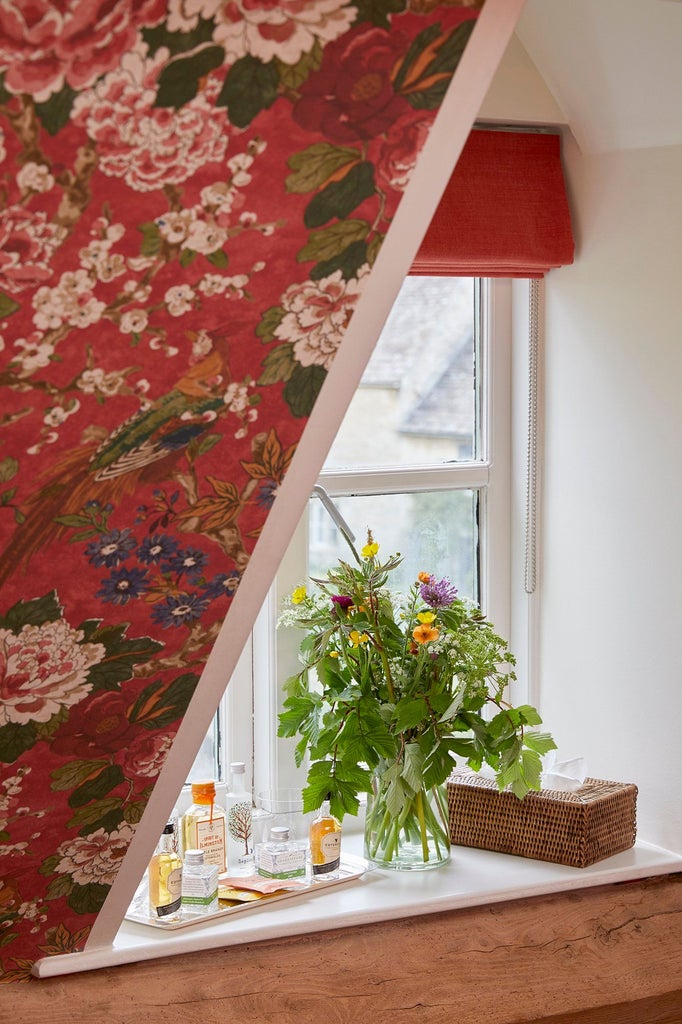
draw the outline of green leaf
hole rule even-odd
[[[375,193],[374,166],[370,163],[365,162],[352,166],[344,177],[327,185],[308,204],[304,212],[304,223],[307,228],[319,227],[335,218],[344,219],[364,201]]]
[[[545,732],[526,732],[524,735],[524,745],[532,750],[536,751],[539,755],[543,755],[556,748],[556,743],[550,734]]]
[[[119,765],[107,765],[93,778],[87,779],[71,793],[68,799],[69,806],[73,808],[81,807],[108,794],[125,780],[122,770]]]
[[[55,136],[69,121],[74,101],[78,93],[67,84],[58,92],[53,94],[44,102],[35,104],[36,113],[42,125],[50,135]]]
[[[48,900],[61,899],[68,896],[74,887],[74,883],[69,875],[61,875],[54,878],[49,884],[46,890],[45,899]]]
[[[398,702],[395,708],[394,717],[396,728],[401,732],[419,725],[428,718],[428,706],[424,698],[414,698],[416,699],[405,698]]]
[[[320,261],[329,260],[337,256],[346,249],[351,243],[366,240],[370,230],[370,225],[367,221],[359,219],[350,219],[329,226],[318,231],[312,232],[307,243],[299,252],[297,257],[299,261]]]
[[[421,787],[423,774],[424,762],[424,757],[418,743],[408,743],[405,747],[402,772],[401,776],[414,793],[418,792]]]
[[[162,247],[162,240],[158,225],[154,222],[145,222],[137,226],[142,236],[142,242],[140,248],[140,253],[142,256],[151,257],[157,256],[160,252]]]
[[[0,616],[0,626],[10,629],[14,632],[19,632],[24,625],[42,625],[48,622],[55,622],[61,618],[61,608],[58,602],[56,592],[53,591],[43,597],[25,601],[21,600],[11,607],[4,616]]]
[[[207,261],[217,268],[220,269],[227,269],[229,260],[226,253],[222,249],[218,249],[207,255],[206,256]]]
[[[357,8],[356,23],[367,22],[388,30],[391,26],[391,15],[403,12],[407,7],[406,0],[356,0],[353,6]]]
[[[291,377],[296,367],[300,365],[295,358],[292,345],[288,342],[277,346],[268,353],[262,363],[263,372],[257,382],[259,386],[266,386],[281,382],[287,382]]]
[[[278,97],[279,77],[277,67],[273,62],[264,63],[249,54],[235,62],[228,72],[216,102],[216,106],[227,106],[230,122],[238,128],[246,128],[259,113],[273,104]]]
[[[213,37],[214,25],[213,21],[199,18],[197,26],[188,32],[169,32],[164,21],[158,26],[142,28],[141,33],[145,41],[148,45],[150,54],[154,55],[161,47],[167,48],[171,55],[187,52],[194,49],[203,42],[210,42]]]
[[[41,864],[38,870],[39,874],[50,877],[55,872],[57,865],[61,860],[61,856],[58,853],[46,858]]]
[[[159,680],[150,684],[142,691],[134,704],[129,716],[131,723],[138,723],[151,730],[166,727],[184,715],[194,693],[199,677],[192,673],[186,673],[176,678],[169,686]]]
[[[0,496],[0,506],[4,507],[8,505],[16,495],[17,490],[16,486],[4,492]]]
[[[303,54],[297,63],[293,65],[287,64],[277,58],[274,59],[283,89],[290,92],[297,92],[313,71],[319,69],[322,59],[322,44],[317,37],[312,48],[309,52]]]
[[[225,56],[223,48],[215,45],[203,44],[189,56],[176,55],[163,67],[158,77],[158,90],[154,106],[158,108],[172,107],[177,109],[189,102],[197,95],[200,80],[213,70],[223,64]]]
[[[0,482],[7,482],[15,477],[19,469],[19,463],[17,459],[11,456],[8,456],[1,460],[0,461]]]
[[[322,366],[314,365],[304,367],[297,364],[283,390],[283,397],[294,417],[307,417],[311,413],[327,374],[326,370]]]
[[[329,276],[339,269],[344,279],[349,280],[355,277],[362,266],[368,262],[367,247],[364,242],[355,242],[331,259],[317,264],[310,272],[311,279],[320,280]]]
[[[75,884],[67,901],[70,907],[78,914],[88,914],[97,913],[101,909],[110,890],[110,886],[103,885],[95,883],[90,883],[84,886],[76,885]]]
[[[318,142],[292,155],[287,162],[294,172],[285,179],[285,185],[288,192],[302,194],[313,192],[323,187],[335,173],[344,167],[361,161],[361,153],[357,148],[336,146],[326,142]]]
[[[283,307],[274,306],[262,313],[260,322],[255,330],[256,335],[261,338],[263,343],[269,343],[275,340],[275,332],[286,314]]]
[[[541,717],[535,708],[529,705],[520,705],[515,709],[524,724],[533,726],[542,724],[542,719]]]
[[[11,315],[21,308],[19,303],[17,302],[5,293],[0,290],[0,318],[5,318]]]
[[[190,266],[195,260],[197,256],[197,252],[191,249],[183,248],[180,253],[179,260],[181,267],[186,268]]]
[[[30,723],[23,725],[16,723],[8,723],[0,728],[0,763],[12,764],[20,758],[25,752],[33,747],[37,741],[37,736],[34,724]]]
[[[109,797],[79,808],[72,816],[67,823],[67,827],[71,829],[77,829],[85,834],[93,830],[105,819],[113,813],[117,814],[120,822],[121,815],[122,799],[115,797]]]
[[[79,786],[90,776],[106,767],[109,762],[102,760],[75,760],[64,766],[56,769],[50,775],[52,781],[50,787],[53,791],[73,790]]]
[[[138,824],[142,817],[148,801],[144,801],[135,801],[131,802],[125,806],[125,819],[129,824],[134,825]]]

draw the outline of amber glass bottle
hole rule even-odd
[[[192,783],[192,795],[193,803],[183,817],[182,833],[183,845],[183,853],[190,849],[204,851],[206,865],[217,865],[219,873],[226,871],[226,811],[216,803],[215,784],[212,780]]]
[[[342,827],[338,819],[330,813],[329,800],[324,801],[310,827],[310,837],[311,868],[313,881],[322,881],[334,879],[339,877]]]

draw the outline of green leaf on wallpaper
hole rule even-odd
[[[19,303],[17,302],[5,293],[0,290],[0,318],[8,317],[21,308]]]
[[[139,823],[146,807],[147,801],[132,801],[125,806],[124,815],[125,820],[128,824],[135,825]]]
[[[140,248],[140,253],[142,256],[151,257],[159,254],[162,247],[162,240],[158,225],[154,222],[146,222],[138,225],[138,229],[142,235],[142,242]]]
[[[0,461],[0,482],[7,482],[15,477],[19,469],[19,463],[17,459],[11,456],[8,456],[1,460]]]
[[[293,173],[287,176],[285,183],[288,192],[302,194],[315,191],[327,184],[332,176],[342,168],[361,161],[361,153],[357,148],[336,146],[326,142],[318,142],[292,155],[287,162]]]
[[[142,691],[134,704],[129,716],[132,723],[142,725],[149,730],[165,727],[173,723],[184,714],[192,697],[199,677],[192,673],[186,673],[173,680],[168,686],[160,680],[153,682]]]
[[[245,129],[262,110],[270,107],[279,95],[279,77],[277,68],[273,62],[264,63],[248,54],[235,62],[229,70],[220,93],[216,101],[216,106],[224,106],[228,108],[229,119],[234,126]]]
[[[79,808],[67,822],[67,829],[79,829],[83,834],[102,826],[102,822],[112,820],[112,828],[116,828],[116,823],[120,822],[122,801],[119,797],[110,797],[93,802]],[[117,816],[115,820],[112,816]]]
[[[72,890],[67,900],[70,907],[78,914],[86,914],[97,913],[101,908],[110,890],[110,886],[103,885],[95,883],[90,883],[84,886],[74,885]]]
[[[53,94],[44,102],[35,104],[36,113],[42,125],[49,134],[53,136],[68,124],[74,101],[78,93],[67,84],[58,92]]]
[[[99,772],[110,763],[102,760],[89,760],[77,759],[55,770],[49,775],[52,780],[50,787],[53,791],[73,790],[83,783],[89,776]]]
[[[261,319],[255,330],[256,335],[261,338],[263,343],[269,343],[275,340],[275,331],[282,321],[287,312],[280,306],[273,306],[261,314]]]
[[[271,385],[282,381],[286,382],[290,379],[294,370],[299,364],[294,357],[293,346],[289,343],[284,343],[276,347],[269,352],[263,361],[263,372],[257,382],[259,386]]]
[[[61,609],[57,599],[56,591],[52,591],[45,596],[27,601],[21,600],[11,607],[4,616],[0,615],[0,627],[4,627],[16,632],[25,625],[40,625],[58,620],[61,616]]]
[[[208,453],[219,443],[223,440],[222,434],[208,434],[198,438],[194,438],[187,447],[187,457],[190,462],[194,462],[198,458]]]
[[[290,65],[275,57],[274,59],[283,88],[290,91],[296,92],[311,73],[319,68],[322,62],[323,48],[319,39],[316,37],[312,49],[308,52],[303,54],[296,64]]]
[[[228,265],[228,256],[222,249],[218,249],[207,255],[206,256],[207,261],[217,268],[222,269],[226,269]]]
[[[349,280],[355,277],[360,267],[369,262],[366,243],[359,241],[353,243],[330,260],[320,262],[311,270],[310,277],[314,280],[320,280],[328,276],[340,269],[345,280]]]
[[[336,223],[311,233],[305,246],[299,251],[297,258],[300,262],[329,260],[337,256],[354,242],[365,240],[370,232],[370,225],[367,221],[358,219],[349,219],[342,222]]]
[[[472,20],[463,23],[454,30],[438,50],[436,58],[426,67],[417,81],[412,83],[403,94],[414,109],[436,110],[440,106],[464,51],[476,22]],[[420,88],[420,82],[429,83],[425,88]]]
[[[390,15],[403,12],[407,7],[405,0],[354,0],[353,6],[357,9],[356,22],[368,22],[385,29],[390,29]]]
[[[184,32],[172,32],[167,29],[165,21],[158,26],[142,28],[141,35],[149,47],[150,55],[154,55],[161,47],[167,48],[171,55],[190,51],[202,43],[209,42],[213,39],[214,21],[199,18],[196,27],[190,31]]]
[[[310,415],[321,388],[327,375],[326,371],[322,366],[314,365],[304,367],[298,364],[283,389],[283,397],[294,417],[306,417]]]
[[[105,796],[125,780],[122,770],[119,765],[106,764],[93,778],[89,778],[74,790],[68,798],[69,807],[76,808],[81,807]]]
[[[6,89],[4,85],[5,76],[4,72],[0,74],[0,103],[7,103],[13,98],[13,94]]]
[[[88,680],[94,690],[116,689],[120,683],[132,678],[136,666],[150,661],[164,646],[161,642],[142,636],[128,639],[123,636],[126,626],[100,626],[96,620],[89,620],[79,626],[83,631],[85,640],[94,643],[102,643],[106,648],[106,655],[100,662],[89,669]]]
[[[33,723],[22,724],[9,722],[0,728],[0,763],[12,764],[24,753],[35,745],[37,741],[37,734]]]
[[[171,58],[158,75],[158,89],[154,106],[158,108],[179,108],[194,99],[198,92],[200,80],[210,72],[224,63],[225,55],[223,47],[207,44],[202,44],[188,56],[179,54]]]
[[[47,887],[45,895],[45,900],[53,900],[68,897],[74,887],[73,881],[70,875],[59,875],[52,879]]]
[[[311,199],[304,212],[304,223],[307,228],[317,228],[335,218],[343,220],[365,200],[375,194],[374,165],[368,162],[363,162],[352,167],[345,176],[338,181],[332,182]]]
[[[179,260],[181,267],[186,268],[190,266],[195,260],[198,254],[194,250],[183,248],[180,253]]]
[[[440,23],[435,23],[428,26],[413,39],[393,79],[393,87],[396,92],[400,93],[413,65],[417,62],[426,49],[438,38],[442,31]]]

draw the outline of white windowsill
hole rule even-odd
[[[38,960],[33,973],[41,978],[209,949],[368,924],[422,914],[428,914],[682,871],[682,855],[639,841],[634,848],[583,869],[569,867],[453,845],[450,864],[437,869],[418,872],[399,872],[370,869],[359,879],[303,896],[173,932],[124,921],[112,946]],[[352,834],[344,837],[344,847],[348,853],[362,855],[362,836]]]

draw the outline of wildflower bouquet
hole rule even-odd
[[[322,579],[313,579],[314,591],[299,586],[290,597],[279,625],[294,625],[306,631],[300,646],[303,668],[286,683],[287,696],[280,718],[279,736],[301,736],[295,750],[298,765],[309,755],[308,783],[303,792],[305,810],[313,810],[328,798],[336,816],[359,812],[358,793],[369,793],[365,830],[365,853],[370,859],[387,867],[430,867],[444,862],[449,856],[448,814],[444,783],[459,757],[476,770],[485,762],[494,769],[500,789],[508,787],[519,797],[540,786],[541,756],[556,745],[548,734],[533,729],[542,722],[536,710],[528,705],[513,707],[505,699],[505,691],[514,677],[514,657],[476,605],[459,598],[451,582],[424,571],[405,596],[391,591],[388,578],[402,560],[398,554],[380,562],[379,546],[368,532],[368,543],[355,555],[356,565],[342,561]]]

